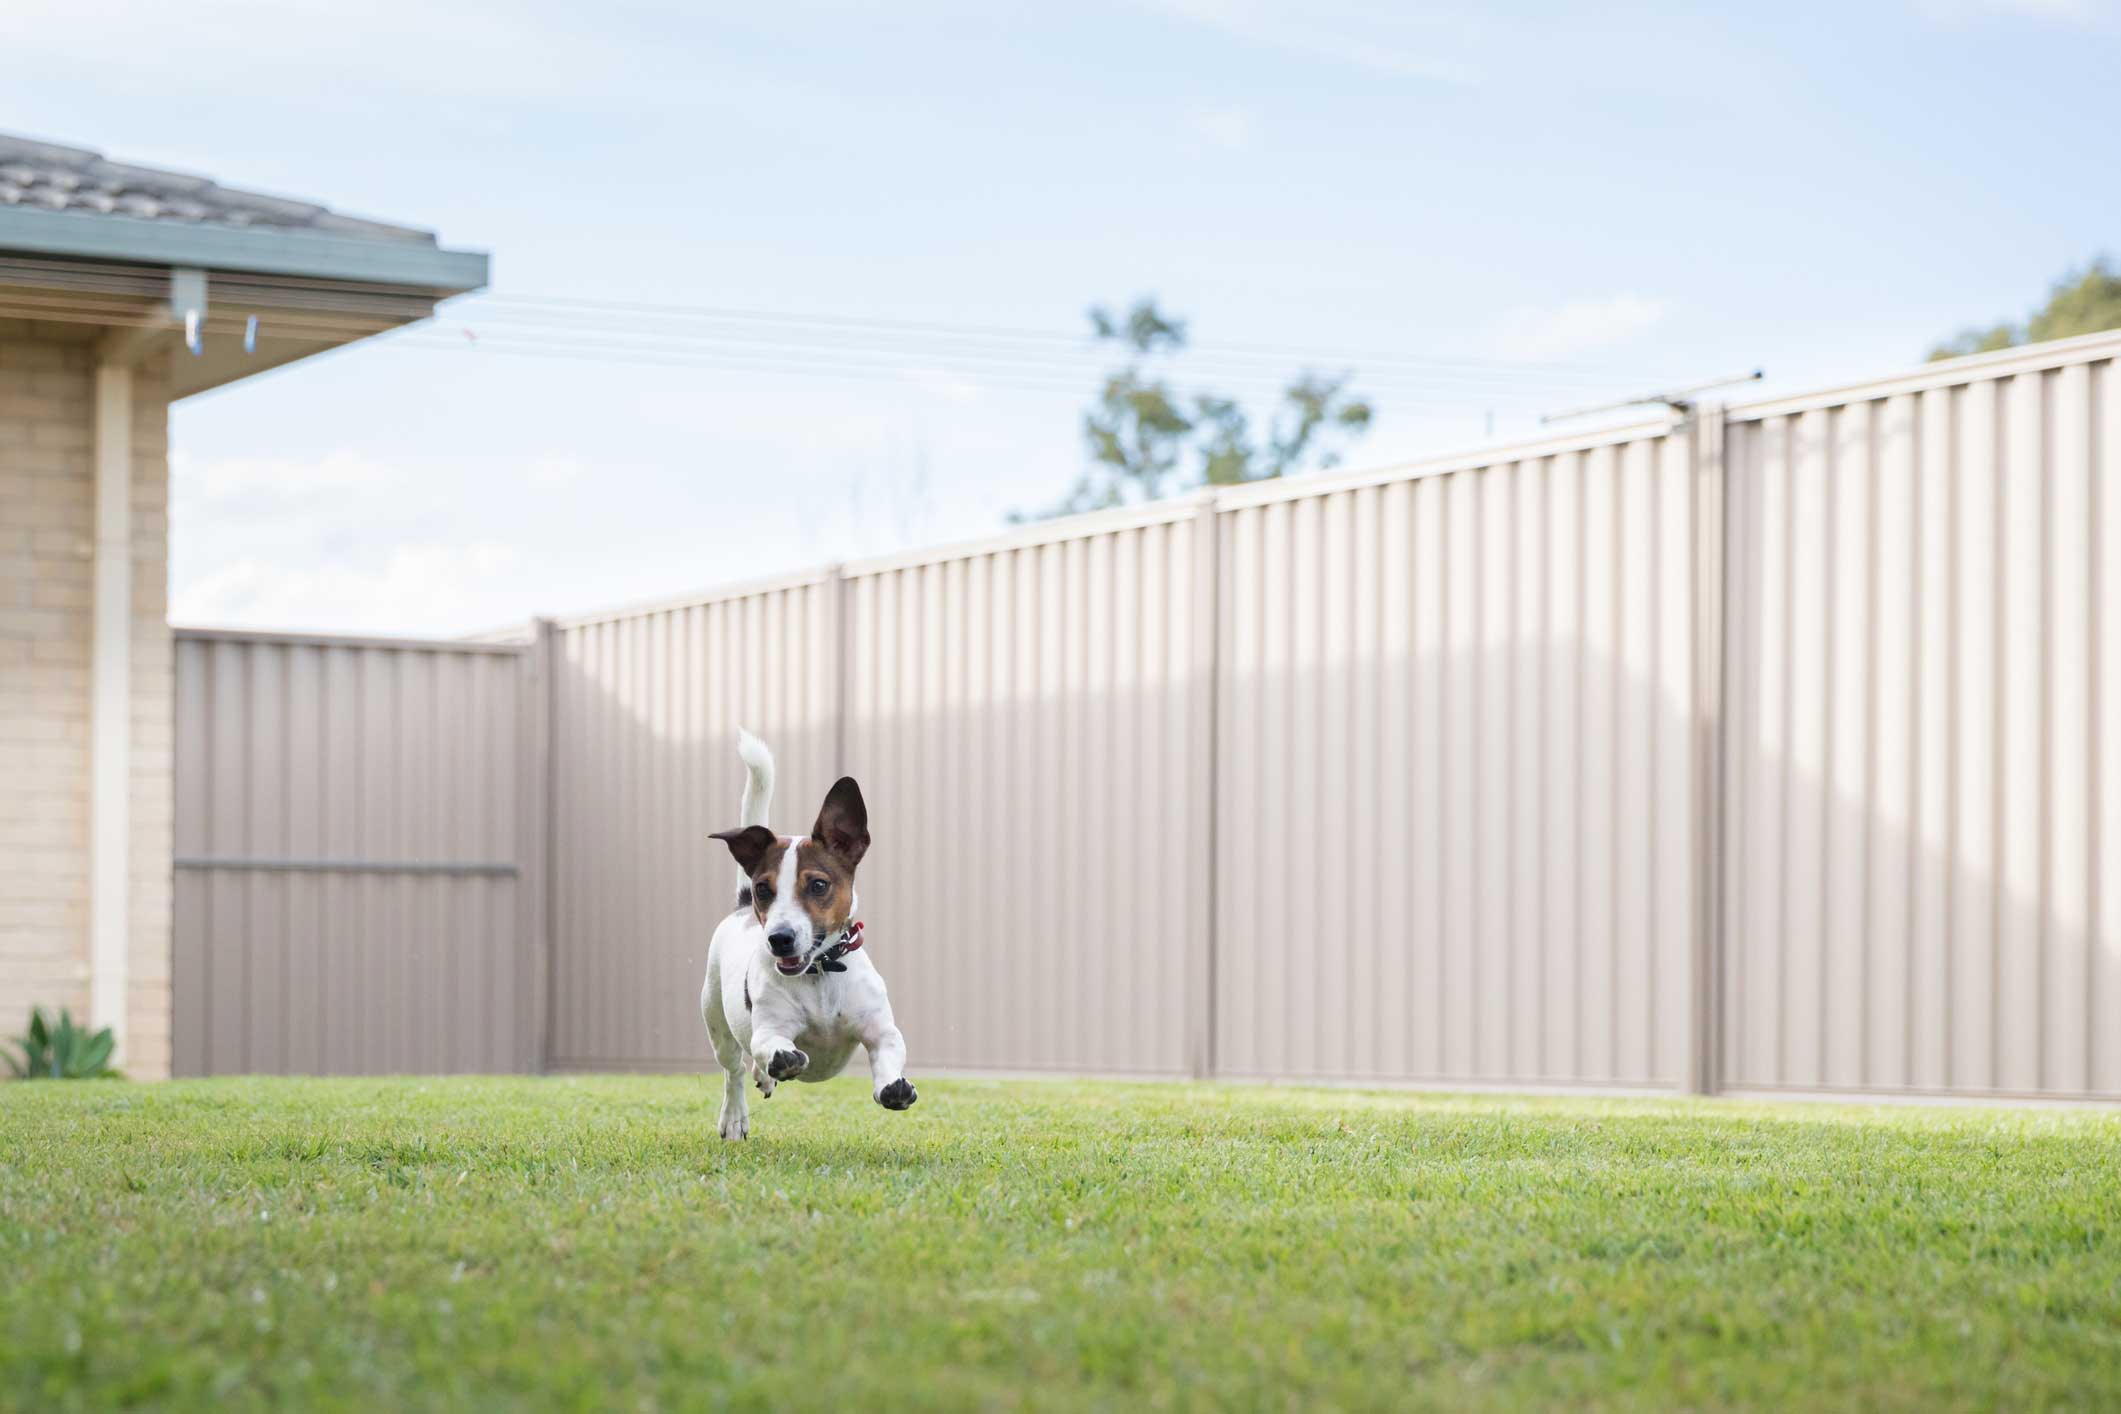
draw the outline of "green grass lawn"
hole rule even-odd
[[[911,1113],[882,1112],[858,1082],[788,1088],[755,1109],[748,1145],[714,1137],[714,1088],[699,1077],[32,1084],[0,1089],[0,1409],[296,1404],[374,1409],[478,1404],[610,1408],[1612,1406],[2116,1407],[2121,1392],[2121,1117],[2089,1112],[1788,1107],[1047,1082],[926,1082]]]

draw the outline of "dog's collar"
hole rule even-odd
[[[848,967],[839,960],[847,954],[860,949],[862,945],[863,924],[859,920],[849,923],[835,942],[816,957],[802,975],[817,975],[829,972],[844,972]]]

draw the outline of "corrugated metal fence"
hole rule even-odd
[[[545,960],[542,883],[544,693],[532,655],[521,647],[180,630],[177,635],[176,894],[173,965],[175,1074],[534,1070],[544,1057]]]
[[[1725,767],[1728,818],[1724,1077],[1734,1086],[2121,1096],[2121,711],[2121,340],[2102,336],[1933,369],[1904,380],[1733,411],[1729,419],[1731,711]]]
[[[1217,1069],[1234,1074],[1657,1086],[1679,1084],[1689,1043],[1694,893],[1701,874],[1692,788],[1694,579],[1691,439],[1685,427],[1568,444],[1337,488],[1267,486],[1221,503],[1220,734],[1215,926]]]
[[[526,1020],[501,1044],[511,1066],[697,1067],[709,1060],[695,1007],[706,942],[734,884],[712,830],[732,824],[740,782],[730,739],[739,721],[769,737],[782,762],[776,825],[801,830],[839,769],[862,778],[876,834],[861,897],[917,1066],[1520,1084],[2121,1096],[2121,913],[2100,883],[2121,876],[2119,577],[2121,338],[2106,336],[1931,367],[1902,379],[1384,472],[1245,487],[662,605],[545,624],[531,648],[488,656],[534,687],[513,709],[513,835],[482,848],[530,868],[546,780],[554,869],[513,883],[517,958],[550,959],[550,1037],[525,1053]],[[196,685],[235,681],[203,642],[180,658],[184,758],[229,728]],[[435,732],[420,761],[475,729],[399,701],[390,730]],[[244,984],[269,995],[300,965],[256,943]],[[385,912],[354,924],[387,956],[422,946]],[[432,787],[426,778],[373,787],[371,809]],[[180,894],[181,931],[206,903],[203,878]],[[396,820],[441,806],[410,795]]]

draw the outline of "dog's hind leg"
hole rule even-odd
[[[725,1074],[724,1093],[718,1115],[718,1133],[726,1140],[743,1140],[748,1138],[748,1102],[741,1071],[731,1071]]]
[[[744,1087],[747,1057],[733,1034],[722,1005],[718,967],[710,965],[708,980],[702,999],[703,1017],[718,1064],[724,1073],[724,1091],[718,1115],[718,1132],[726,1140],[741,1140],[748,1137],[748,1099]]]

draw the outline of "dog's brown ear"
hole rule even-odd
[[[740,830],[717,832],[710,837],[726,843],[739,866],[748,877],[755,869],[767,850],[775,843],[777,838],[769,828],[755,825]]]
[[[829,790],[810,837],[852,869],[860,862],[870,844],[865,804],[859,786],[852,777],[842,777]]]

